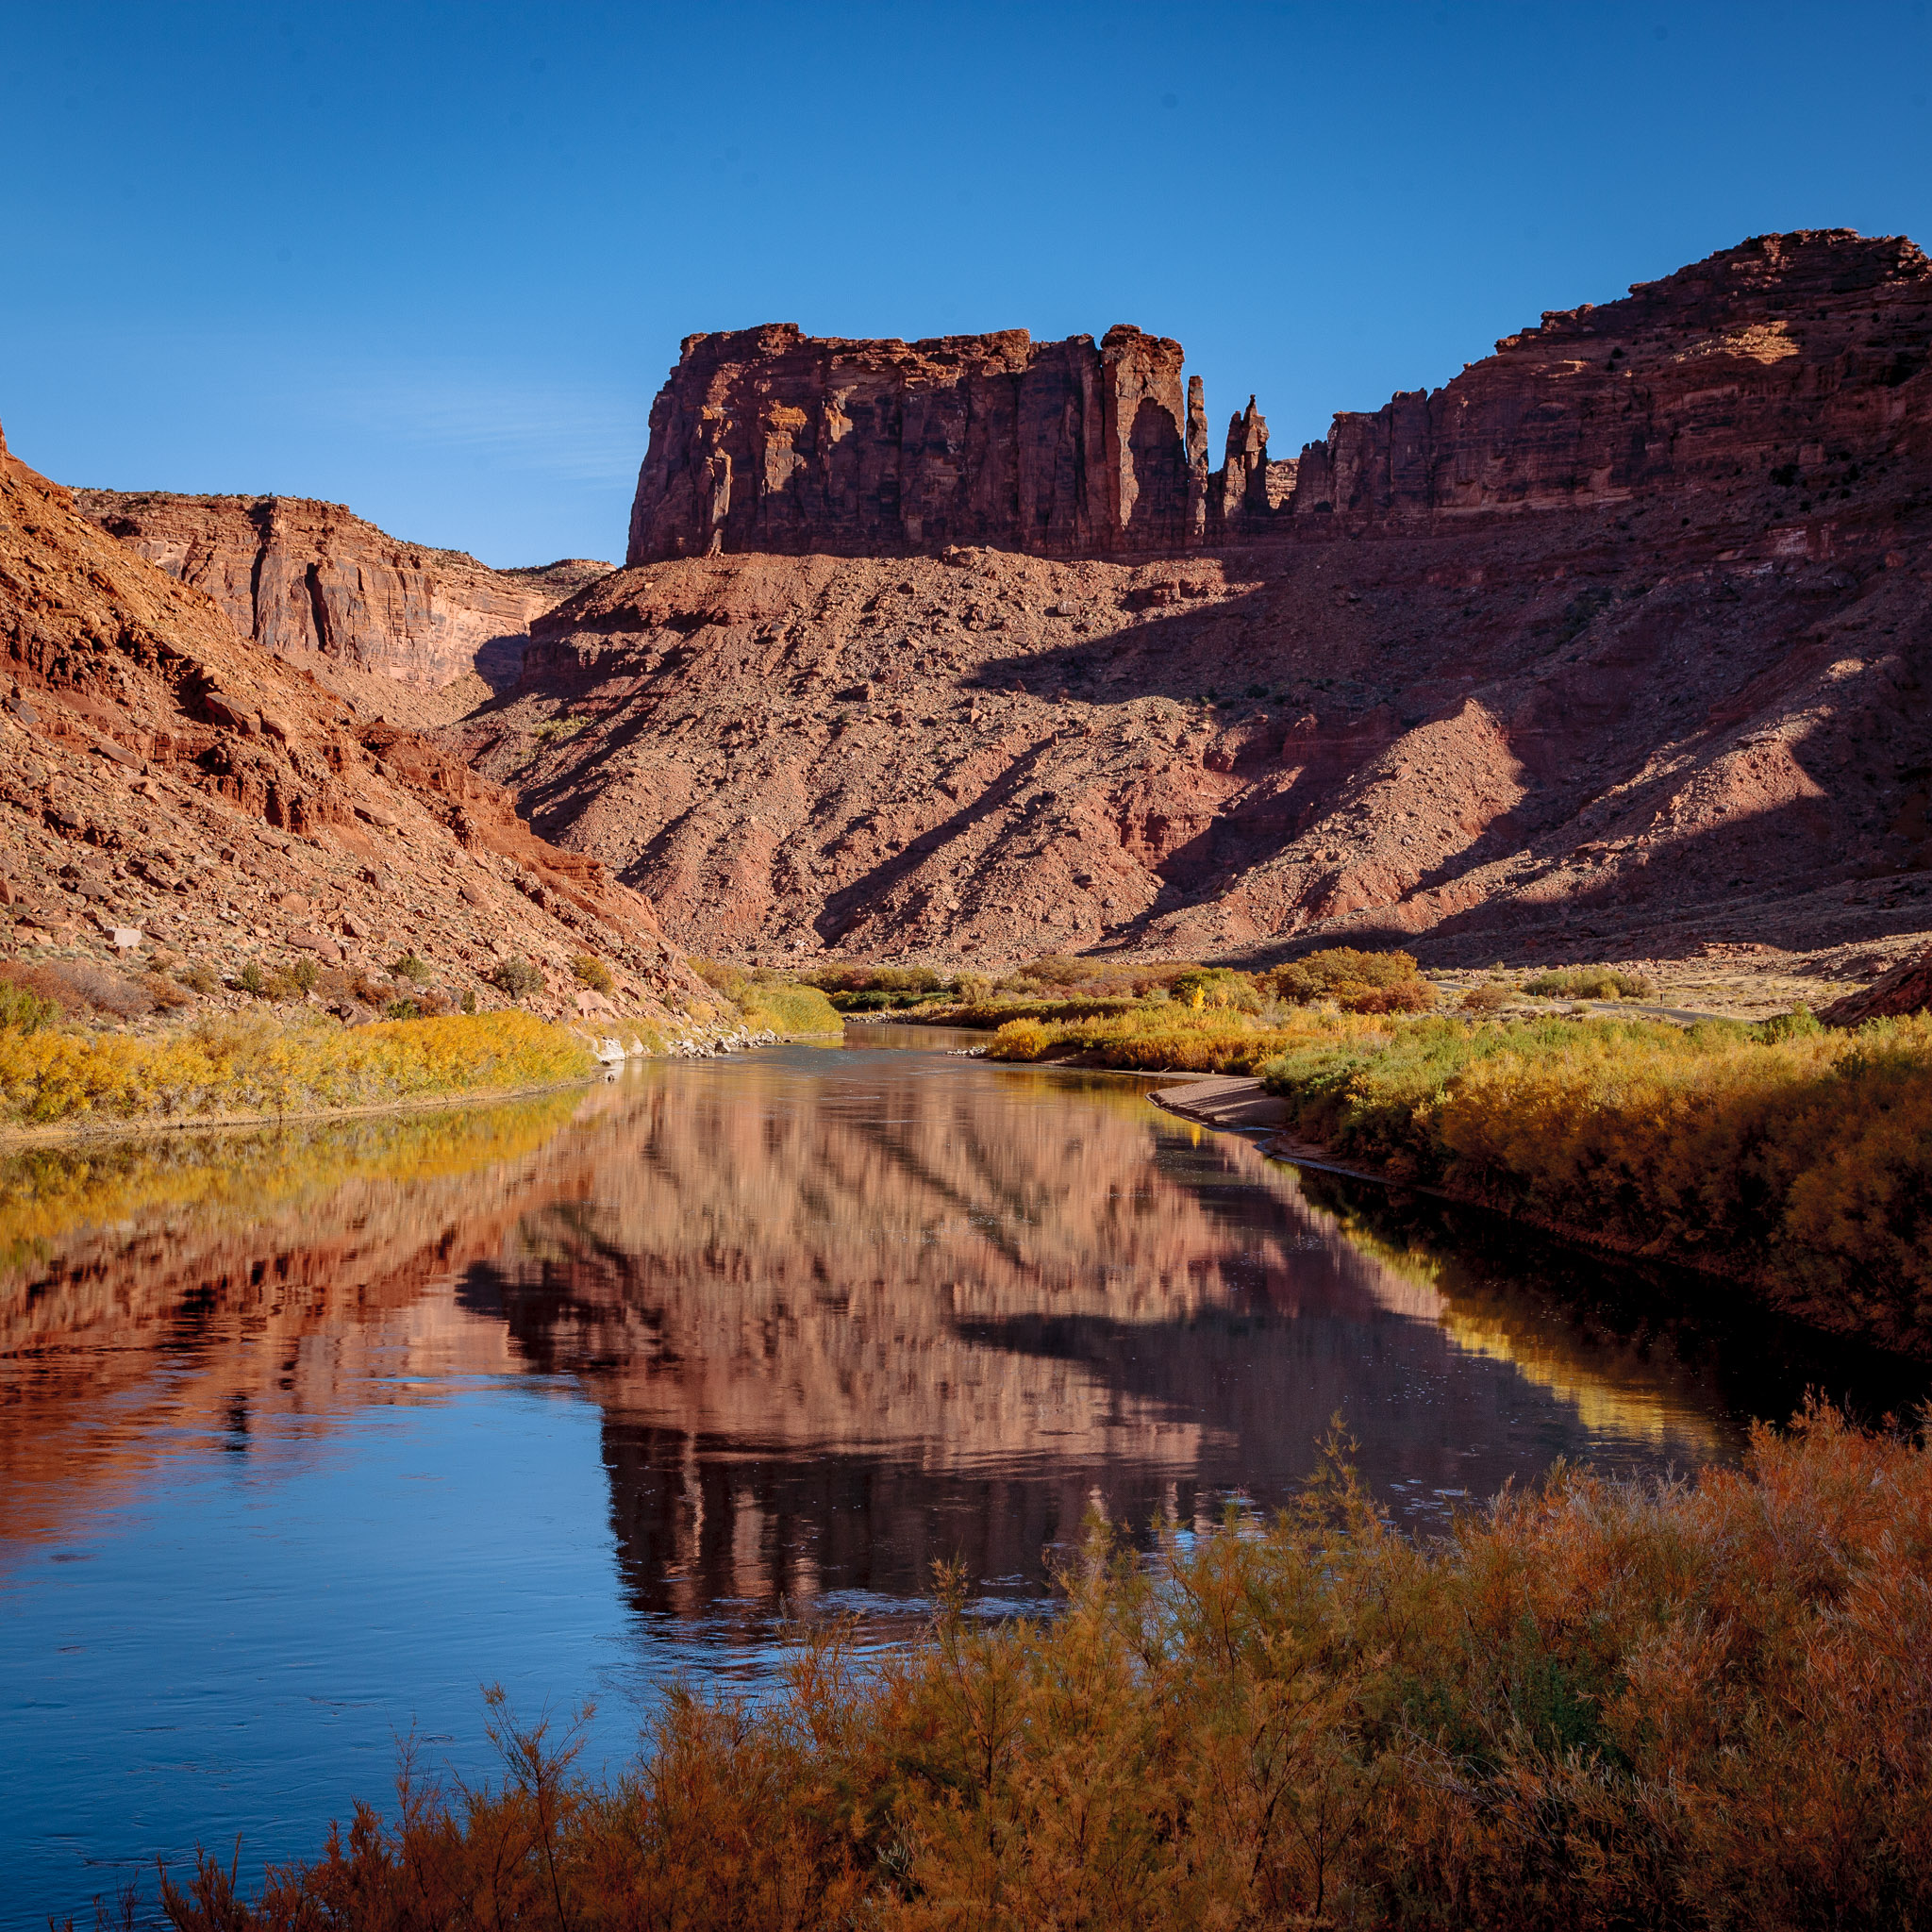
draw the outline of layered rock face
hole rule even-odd
[[[1304,448],[1288,513],[1296,519],[1333,515],[1359,524],[1466,519],[1482,513],[1626,505],[1660,491],[1729,495],[1736,481],[1781,470],[1835,492],[1846,465],[1884,458],[1900,434],[1924,418],[1922,376],[1932,350],[1932,264],[1911,241],[1830,230],[1759,237],[1647,285],[1615,304],[1545,312],[1540,325],[1498,341],[1495,352],[1439,391],[1398,393],[1377,412],[1339,414],[1326,441]]]
[[[659,405],[635,554],[746,546],[819,555],[678,557],[618,573],[537,623],[522,695],[478,712],[455,741],[518,793],[546,835],[604,858],[657,899],[673,933],[707,946],[1000,961],[1062,947],[1252,954],[1334,938],[1396,937],[1442,960],[1693,951],[1706,941],[1812,948],[1886,941],[1932,924],[1932,274],[1913,244],[1833,232],[1757,239],[1601,308],[1554,313],[1435,394],[1400,397],[1282,465],[1252,409],[1234,422],[1222,471],[1208,475],[1206,399],[1163,386],[1164,502],[1179,502],[1182,537],[1158,559],[1084,550],[1077,518],[1028,524],[1045,558],[1003,542],[905,558],[942,533],[881,522],[891,441],[802,409],[779,489],[743,500],[737,455],[779,393],[809,399],[881,345],[806,343],[791,330],[697,340]],[[732,458],[733,491],[702,533],[675,505],[671,457],[691,440]],[[829,452],[878,455],[874,488],[818,502]],[[1015,336],[1000,383],[1022,381],[1034,351]],[[958,485],[996,472],[954,459]]]
[[[530,622],[608,571],[607,563],[576,558],[525,570],[495,571],[463,553],[404,543],[337,505],[306,499],[81,491],[75,495],[79,509],[169,575],[208,593],[240,634],[354,696],[390,699],[391,712],[409,708],[404,691],[383,693],[378,679],[424,692],[452,691],[463,709],[514,684]]]
[[[653,908],[586,854],[560,851],[531,834],[507,790],[478,775],[426,738],[344,702],[308,672],[242,638],[208,594],[163,573],[79,512],[69,493],[8,457],[0,456],[0,898],[16,958],[61,959],[105,954],[113,927],[140,934],[138,954],[232,974],[252,958],[275,965],[306,953],[341,977],[413,951],[451,994],[473,990],[487,1006],[500,999],[484,981],[502,955],[528,958],[549,971],[540,1006],[565,1015],[585,1009],[568,961],[586,950],[613,961],[620,999],[666,1017],[705,1001],[707,991],[663,940]]]
[[[650,442],[633,508],[627,562],[744,551],[867,556],[934,554],[951,544],[988,544],[1050,556],[1155,553],[1181,548],[1206,518],[1205,439],[1191,434],[1178,343],[1118,325],[1096,345],[1090,336],[1035,344],[1024,330],[908,342],[808,339],[791,324],[691,337],[652,410]]]

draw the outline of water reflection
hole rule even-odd
[[[1090,1508],[1141,1528],[1158,1513],[1204,1522],[1235,1495],[1264,1506],[1289,1495],[1337,1412],[1358,1440],[1364,1474],[1407,1522],[1440,1526],[1458,1499],[1535,1475],[1559,1455],[1649,1470],[1733,1454],[1749,1415],[1788,1411],[1815,1355],[1756,1315],[1740,1339],[1672,1281],[1596,1269],[1559,1250],[1271,1164],[1244,1141],[1186,1127],[1146,1105],[1144,1082],[891,1051],[882,1029],[844,1050],[798,1048],[641,1070],[598,1090],[490,1110],[19,1157],[0,1170],[0,1669],[11,1742],[37,1778],[0,1857],[32,1882],[13,1924],[76,1904],[75,1855],[180,1856],[197,1831],[246,1829],[255,1857],[308,1849],[352,1790],[377,1792],[392,1729],[474,1739],[476,1684],[499,1678],[560,1701],[597,1688],[632,1715],[670,1667],[765,1669],[779,1607],[854,1607],[889,1633],[923,1596],[934,1558],[962,1557],[984,1594],[1027,1599]]]

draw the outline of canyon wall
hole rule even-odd
[[[1395,938],[1446,962],[1540,954],[1684,956],[1709,942],[1812,948],[1895,940],[1932,922],[1932,272],[1913,243],[1832,231],[1757,238],[1600,308],[1554,311],[1436,392],[1403,395],[1280,463],[1255,404],[1235,417],[1211,474],[1208,405],[1172,346],[1137,335],[1036,347],[1023,334],[948,344],[809,343],[791,328],[694,339],[658,407],[633,542],[634,562],[535,623],[522,690],[459,727],[462,753],[518,791],[539,828],[650,892],[674,934],[706,949],[1002,962],[1058,948],[1256,956],[1332,939]],[[690,492],[698,457],[716,487],[700,510]],[[936,520],[902,515],[908,478]],[[1122,424],[1150,425],[1139,457]],[[1136,405],[1103,408],[1108,381]]]
[[[1330,514],[1361,521],[1467,518],[1474,513],[1628,504],[1658,490],[1724,491],[1735,478],[1790,469],[1793,483],[1823,469],[1884,456],[1909,418],[1923,421],[1915,382],[1932,351],[1932,262],[1906,238],[1867,239],[1841,229],[1756,237],[1603,306],[1545,312],[1540,324],[1496,342],[1496,351],[1438,391],[1399,393],[1375,412],[1338,414],[1328,438],[1303,449],[1289,512],[1295,520]]]
[[[550,1013],[610,1015],[610,1002],[576,981],[569,961],[588,951],[610,961],[625,1007],[663,1018],[707,1003],[708,992],[664,941],[649,903],[608,877],[601,861],[534,838],[508,792],[421,734],[344,702],[309,671],[243,638],[207,593],[164,573],[79,512],[71,494],[9,457],[0,457],[0,947],[25,963],[105,957],[118,929],[134,959],[207,967],[219,977],[306,956],[323,968],[322,992],[343,1004],[355,974],[378,974],[402,952],[425,960],[443,996],[501,1003],[488,977],[507,955],[533,961],[544,979],[531,1002]]]
[[[465,553],[405,543],[335,504],[288,497],[206,496],[90,490],[74,492],[81,511],[171,575],[208,593],[241,636],[319,675],[358,696],[380,691],[356,674],[425,691],[455,691],[464,708],[514,683],[531,621],[607,572],[607,563],[575,558],[527,569],[494,571]]]

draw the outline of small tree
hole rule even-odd
[[[489,976],[490,982],[512,1000],[519,1000],[541,988],[544,979],[541,969],[529,960],[511,955],[499,961]]]

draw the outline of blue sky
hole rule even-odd
[[[619,558],[651,398],[688,332],[787,319],[816,334],[923,336],[1022,325],[1047,339],[1127,321],[1182,341],[1217,424],[1257,391],[1279,457],[1398,388],[1436,386],[1543,309],[1599,300],[1758,231],[1835,225],[1932,241],[1932,35],[1924,5],[1414,4],[511,6],[0,3],[0,418],[15,454],[70,484],[276,491],[337,499],[400,535],[512,564],[573,553]]]

